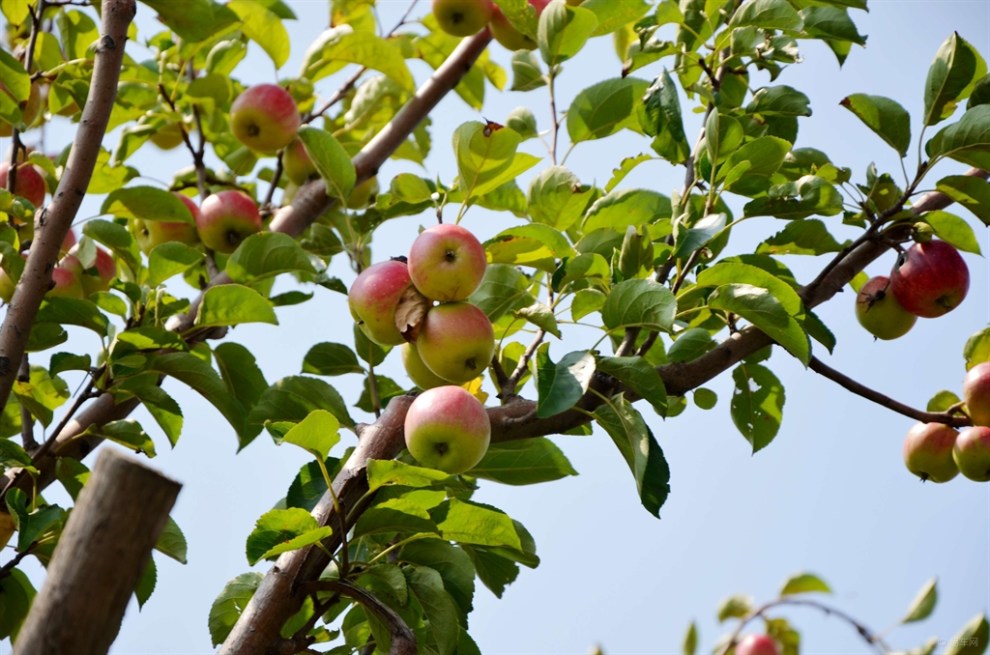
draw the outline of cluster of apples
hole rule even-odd
[[[917,423],[909,430],[903,446],[904,461],[909,470],[924,480],[940,483],[947,482],[960,473],[973,481],[990,482],[990,361],[974,365],[966,374],[962,388],[962,400],[973,425],[959,432],[952,427],[939,423]]]
[[[533,50],[538,45],[534,40],[515,29],[498,7],[492,0],[432,0],[432,11],[440,28],[449,34],[462,37],[471,36],[487,26],[495,40],[508,50]],[[529,4],[534,8],[539,16],[551,0],[529,0]],[[577,5],[580,1],[568,0],[568,4]]]
[[[955,247],[944,241],[932,239],[917,242],[900,255],[889,276],[876,276],[868,280],[857,293],[855,308],[857,319],[863,327],[877,338],[887,340],[895,339],[904,335],[913,327],[918,317],[933,318],[944,315],[959,305],[966,296],[969,286],[969,273],[967,265]]]
[[[84,263],[81,251],[74,232],[69,230],[60,248],[61,258],[52,271],[52,286],[46,295],[53,297],[85,298],[94,293],[107,290],[116,273],[116,265],[111,255],[104,249],[97,247],[93,259]],[[15,283],[4,270],[0,270],[0,301],[9,302],[13,295]],[[27,254],[22,252],[22,257],[26,259]]]
[[[440,224],[422,231],[411,245],[408,257],[373,264],[359,274],[349,289],[348,302],[351,313],[369,339],[382,345],[402,345],[403,362],[410,379],[424,391],[413,402],[405,421],[405,439],[409,451],[421,464],[452,473],[461,473],[475,466],[487,451],[490,435],[489,419],[482,403],[460,386],[475,379],[486,369],[494,354],[494,330],[485,312],[466,300],[482,281],[487,264],[484,247],[471,232],[455,224]]]
[[[189,197],[181,193],[173,192],[187,208],[192,216],[193,222],[145,220],[138,219],[131,222],[131,226],[138,244],[142,251],[148,253],[159,244],[174,241],[191,245],[201,243],[214,252],[226,254],[232,253],[243,240],[262,229],[262,220],[258,204],[243,191],[229,189],[217,192],[209,196],[199,206]]]

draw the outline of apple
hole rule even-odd
[[[953,449],[953,458],[963,476],[972,480],[980,482],[990,482],[990,426],[972,426],[961,431],[958,436]]]
[[[947,482],[956,476],[959,470],[953,459],[952,453],[957,437],[956,429],[941,423],[922,423],[918,422],[908,431],[903,447],[904,460],[908,469],[923,480],[941,483]]]
[[[149,138],[150,141],[161,150],[170,150],[175,148],[183,143],[183,135],[178,122],[170,122],[153,132]]]
[[[448,385],[426,390],[414,399],[407,412],[404,423],[404,436],[407,449],[420,464],[452,474],[463,473],[479,463],[487,451],[490,441],[490,420],[482,403],[462,387]]]
[[[919,316],[929,318],[941,316],[958,306],[966,296],[969,285],[968,267],[954,246],[944,241],[932,240],[924,243],[916,243],[900,256],[891,275],[891,291],[900,304],[908,311]]]
[[[484,248],[472,233],[461,226],[452,224],[439,224],[422,231],[413,242],[408,257],[409,272],[414,285],[427,298],[441,302],[465,300],[476,289],[484,275],[487,264]]]
[[[404,343],[401,347],[400,352],[403,365],[410,380],[420,388],[425,390],[446,385],[450,385],[451,381],[440,377],[426,366],[413,343]]]
[[[136,219],[131,224],[138,246],[143,252],[148,253],[156,246],[163,243],[175,241],[189,245],[194,245],[200,242],[196,226],[201,220],[199,208],[191,198],[180,193],[173,192],[189,210],[192,222],[172,221],[163,221]]]
[[[454,36],[464,37],[473,35],[483,29],[493,16],[495,7],[491,0],[432,0],[432,12],[440,28],[445,32]]]
[[[10,303],[16,284],[16,282],[10,277],[5,269],[0,268],[0,300]],[[23,260],[27,259],[27,252],[23,252],[19,254]]]
[[[740,640],[737,644],[735,650],[735,655],[780,655],[780,650],[775,640],[767,634],[750,634]]]
[[[962,396],[968,413],[973,423],[980,426],[990,426],[990,362],[983,362],[972,367],[965,376],[962,388]]]
[[[290,181],[297,185],[301,185],[318,174],[316,167],[300,139],[295,139],[287,145],[282,155],[282,162],[283,170]]]
[[[236,97],[231,106],[230,113],[230,126],[234,136],[251,150],[264,154],[273,154],[278,150],[290,144],[295,137],[301,124],[298,108],[294,100],[287,90],[277,84],[258,84],[245,90]]]
[[[59,265],[52,269],[52,281],[53,285],[46,295],[57,297],[62,297],[82,299],[86,296],[82,282],[77,269]]]
[[[60,248],[60,255],[65,255],[72,247],[76,245],[77,239],[75,232],[71,229],[67,231]]]
[[[348,290],[348,303],[352,315],[368,338],[381,345],[398,345],[405,341],[396,324],[396,311],[398,304],[404,293],[411,283],[406,262],[395,259],[374,264],[361,271]]]
[[[518,31],[496,5],[489,26],[493,38],[506,49],[512,51],[525,49],[532,50],[538,46],[536,41]],[[529,3],[535,10],[538,17],[551,0],[529,0]]]
[[[207,248],[220,253],[228,254],[233,252],[245,238],[261,231],[262,221],[257,203],[244,192],[233,190],[223,190],[209,196],[202,203],[198,215],[194,214],[197,232],[200,240]]]
[[[56,268],[61,267],[70,271],[80,281],[83,298],[97,292],[107,290],[116,273],[116,265],[111,255],[104,249],[97,247],[95,258],[91,266],[85,268],[79,258],[79,245],[77,244],[70,249],[68,253],[61,261]]]
[[[21,163],[16,166],[16,178],[14,182],[15,186],[13,190],[14,195],[19,196],[25,199],[39,209],[43,204],[47,190],[45,182],[41,173],[33,164]],[[10,161],[0,162],[0,188],[8,188],[8,181],[10,169]]]
[[[452,302],[435,306],[429,309],[420,325],[415,344],[422,360],[435,374],[456,384],[466,383],[480,375],[491,362],[495,348],[493,327],[484,312],[474,305],[466,302]]]
[[[856,298],[855,312],[858,320],[863,327],[877,338],[887,340],[895,339],[907,333],[915,323],[918,317],[903,308],[889,290],[889,278],[885,276],[876,276],[867,281],[860,289]]]

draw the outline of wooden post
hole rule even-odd
[[[105,655],[117,635],[126,607],[167,519],[181,486],[127,455],[108,449],[101,453],[87,483],[80,494],[49,564],[47,576],[20,631],[13,649],[13,655]]]

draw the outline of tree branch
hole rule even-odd
[[[415,655],[417,651],[415,636],[401,616],[391,608],[365,589],[344,580],[319,580],[307,583],[301,587],[305,593],[312,593],[318,591],[331,591],[338,592],[355,600],[382,622],[389,626],[392,639],[389,655]]]

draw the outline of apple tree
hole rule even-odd
[[[785,393],[770,354],[793,359],[851,392],[917,421],[904,446],[906,468],[931,483],[990,480],[990,328],[978,325],[961,349],[968,373],[961,389],[937,393],[926,407],[911,407],[834,369],[824,361],[837,339],[816,308],[844,301],[872,338],[893,339],[963,303],[988,303],[967,293],[973,273],[959,252],[980,253],[977,231],[990,224],[990,78],[983,55],[960,34],[949,34],[924,77],[924,96],[914,108],[865,90],[847,95],[841,105],[902,162],[901,170],[852,170],[798,133],[811,114],[809,95],[777,78],[801,61],[801,44],[821,41],[842,65],[865,40],[854,22],[868,0],[455,0],[411,1],[395,25],[384,25],[375,0],[330,0],[330,26],[306,48],[299,74],[249,84],[252,56],[267,57],[279,72],[289,57],[293,3],[280,0],[0,0],[5,25],[0,56],[0,132],[9,148],[0,172],[0,295],[6,304],[0,334],[0,496],[0,635],[22,653],[107,652],[132,593],[142,605],[154,591],[156,568],[149,551],[184,560],[186,538],[168,514],[178,487],[128,458],[103,454],[111,442],[149,458],[161,447],[196,448],[181,436],[196,426],[169,391],[180,384],[203,396],[227,422],[240,450],[261,437],[301,448],[312,457],[249,532],[246,564],[273,561],[266,575],[248,571],[218,591],[207,625],[220,653],[477,653],[467,623],[477,580],[498,595],[539,558],[527,528],[483,498],[485,484],[537,485],[575,472],[553,435],[584,434],[611,441],[629,470],[629,500],[658,518],[671,490],[671,471],[653,427],[661,417],[674,426],[690,402],[709,409],[717,401],[705,384],[724,375],[734,383],[728,414],[754,453],[771,446],[781,427]],[[804,604],[837,616],[883,653],[885,637],[811,594],[830,591],[823,579],[807,573],[787,580],[780,597],[758,606],[734,596],[719,609],[719,618],[739,620],[715,651],[743,655],[799,652],[799,632],[777,609]],[[279,312],[304,303],[354,323],[346,344],[315,338],[295,373],[272,379],[233,328],[277,323]],[[585,48],[611,39],[616,76],[586,81],[569,65]],[[990,628],[980,614],[950,643],[953,654],[984,652]],[[377,248],[393,226],[413,222],[425,229],[398,259]],[[533,100],[501,118],[486,115],[486,99],[509,88]],[[478,113],[478,119],[450,126],[435,109],[450,94]],[[658,166],[677,170],[683,182],[673,189],[652,189],[642,171]],[[936,602],[934,584],[923,589],[904,621],[923,620]],[[571,169],[572,153],[599,152],[597,170]],[[166,172],[154,160],[161,149],[181,154],[183,166]],[[29,558],[49,569],[43,584],[21,570]],[[72,144],[44,139],[59,127],[71,126]],[[506,226],[482,241],[472,233],[497,220]],[[869,278],[864,268],[889,261],[890,275]],[[803,255],[815,263],[811,276],[789,264]],[[97,337],[95,350],[76,347],[78,334]],[[583,86],[565,99],[561,91],[568,76]],[[692,625],[683,648],[693,654],[699,638]],[[45,499],[54,484],[71,502]],[[742,634],[760,620],[767,636]],[[450,165],[430,169],[437,150]],[[925,129],[911,134],[912,114]]]

